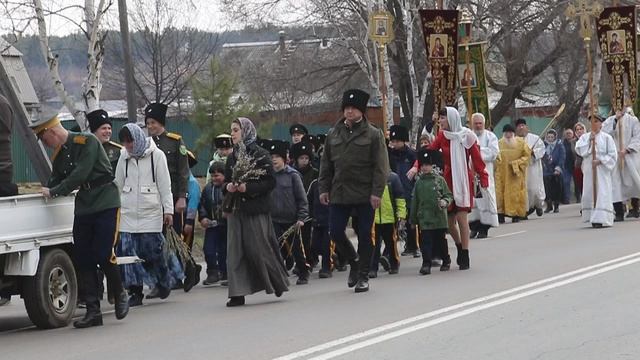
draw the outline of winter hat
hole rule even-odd
[[[112,122],[109,117],[107,112],[101,109],[98,109],[87,114],[86,117],[88,121],[90,130],[93,133],[99,129],[99,128],[105,124],[112,126]]]

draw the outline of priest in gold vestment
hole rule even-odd
[[[522,218],[526,217],[528,204],[526,179],[529,162],[531,154],[530,149],[523,139],[515,136],[515,128],[510,124],[506,124],[503,129],[503,136],[498,143],[500,152],[495,164],[495,183],[497,206],[500,222],[504,223],[505,216],[512,218],[512,222],[517,222]]]

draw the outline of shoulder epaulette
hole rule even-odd
[[[182,136],[178,134],[170,132],[167,132],[167,137],[168,137],[175,140],[181,140],[182,138]]]
[[[85,145],[87,140],[87,136],[83,135],[75,135],[73,139],[73,143],[78,144]]]
[[[110,144],[120,149],[124,148],[123,147],[122,145],[112,141],[109,141],[109,145]]]

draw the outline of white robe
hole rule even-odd
[[[524,138],[532,152],[532,155],[528,169],[527,176],[527,184],[528,208],[542,208],[546,195],[544,187],[542,163],[541,161],[545,153],[544,141],[537,135],[529,133]]]
[[[485,190],[481,189],[482,198],[474,198],[474,205],[468,219],[471,221],[480,221],[480,223],[494,227],[498,227],[497,201],[496,200],[494,172],[494,163],[499,155],[498,139],[495,134],[485,129],[482,134],[478,136],[478,143],[480,147],[482,158],[485,164],[485,168],[489,176],[489,187]],[[477,183],[476,188],[480,187]]]
[[[582,170],[584,175],[581,205],[582,207],[582,218],[584,222],[599,223],[605,226],[613,226],[615,213],[614,213],[612,197],[612,173],[616,165],[617,157],[617,151],[615,143],[612,137],[601,130],[596,136],[596,159],[600,160],[601,164],[597,166],[596,183],[597,197],[595,207],[593,205],[593,186],[592,161],[590,137],[590,133],[583,134],[576,143],[576,154],[583,157]]]
[[[602,132],[603,131],[612,136],[618,149],[629,149],[631,153],[624,156],[619,156],[618,161],[612,175],[613,191],[613,202],[624,202],[631,198],[640,198],[640,123],[637,118],[626,113],[616,125],[615,116],[609,117],[603,124]],[[623,125],[620,128],[619,124]]]

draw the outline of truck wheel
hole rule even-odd
[[[43,251],[35,276],[25,278],[23,282],[23,296],[27,312],[32,322],[39,328],[48,329],[67,326],[71,320],[75,310],[78,295],[76,275],[73,264],[67,253],[60,249],[54,249],[47,251]]]

